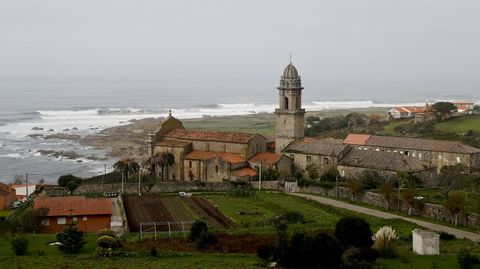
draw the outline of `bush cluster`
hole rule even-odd
[[[15,238],[11,240],[11,249],[14,253],[15,255],[19,256],[27,254],[28,248],[28,240],[23,237],[15,237]]]
[[[189,239],[197,243],[196,244],[197,249],[204,249],[208,247],[209,246],[216,244],[218,241],[217,235],[213,232],[208,230],[208,226],[205,222],[198,220],[192,224],[189,235]]]

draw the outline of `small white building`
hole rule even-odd
[[[440,254],[439,250],[440,246],[439,234],[436,233],[436,232],[425,230],[416,229],[412,231],[413,246],[413,250],[416,254],[421,255],[438,255]]]
[[[16,190],[16,195],[20,197],[24,197],[28,196],[34,192],[37,188],[38,185],[36,184],[15,184],[11,185],[11,187]]]

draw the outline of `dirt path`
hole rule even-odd
[[[446,226],[432,223],[424,221],[401,216],[369,208],[359,206],[328,198],[323,197],[309,194],[289,193],[289,194],[315,201],[319,203],[349,210],[380,218],[389,219],[401,219],[408,222],[414,223],[430,230],[449,233],[454,235],[458,238],[465,238],[469,239],[473,241],[480,241],[480,234],[475,233],[461,230]]]

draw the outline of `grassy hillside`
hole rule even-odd
[[[434,124],[434,129],[437,131],[453,133],[466,133],[470,131],[470,130],[480,132],[480,116],[464,116],[460,117],[455,117],[445,121]]]

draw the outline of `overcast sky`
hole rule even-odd
[[[212,78],[232,79],[257,78],[277,79],[292,53],[294,62],[303,77],[331,85],[339,84],[364,86],[380,84],[385,86],[471,89],[480,86],[480,0],[356,0],[306,1],[250,0],[235,1],[221,0],[170,0],[110,0],[0,0],[0,79],[25,78],[88,78],[117,79]]]

